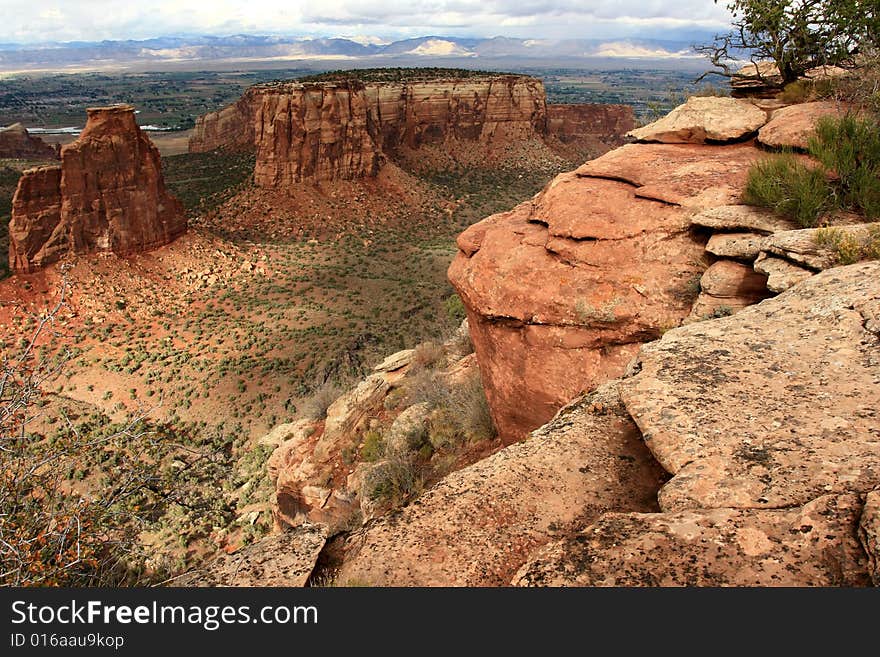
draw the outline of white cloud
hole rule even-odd
[[[503,36],[565,38],[612,36],[648,29],[662,32],[665,26],[688,26],[722,30],[729,17],[725,9],[710,0],[517,0],[324,0],[320,2],[296,0],[159,0],[146,3],[122,3],[117,0],[79,0],[61,5],[57,0],[3,0],[3,26],[0,30],[0,42],[17,41],[25,42],[143,38],[175,34],[227,34],[244,33],[298,35],[377,34],[384,38],[420,34],[448,34],[458,36]]]

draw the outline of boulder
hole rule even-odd
[[[782,258],[770,256],[762,252],[754,263],[755,271],[766,276],[766,285],[768,290],[775,293],[783,292],[812,276],[813,272]]]
[[[706,246],[706,251],[719,257],[753,261],[764,248],[765,236],[754,232],[737,232],[733,233],[717,233],[711,236]]]
[[[556,177],[540,195],[509,212],[493,216],[469,228],[457,238],[460,251],[449,270],[449,278],[466,306],[471,334],[495,424],[505,442],[520,439],[552,417],[568,400],[622,374],[641,342],[652,339],[687,316],[693,297],[688,284],[702,272],[703,243],[688,230],[687,213],[678,207],[639,197],[632,185],[611,180],[568,174]]]
[[[880,302],[876,292],[880,261],[836,268],[813,276],[783,294],[729,317],[670,330],[658,341],[642,347],[634,375],[620,383],[620,393],[628,411],[640,428],[647,446],[672,477],[658,496],[662,510],[674,512],[695,508],[775,508],[801,506],[822,495],[869,492],[880,485],[880,385],[880,359],[878,353]]]
[[[270,535],[230,554],[223,555],[194,571],[172,581],[169,585],[177,587],[301,587],[305,586],[314,569],[327,538],[326,528],[315,525],[303,524],[296,528]]]
[[[427,419],[430,412],[430,405],[426,402],[421,402],[408,407],[401,412],[394,420],[385,439],[386,444],[389,449],[396,452],[404,453],[413,449],[413,439],[416,434],[425,432]]]
[[[819,101],[788,106],[774,111],[769,122],[761,128],[758,134],[758,141],[768,147],[807,150],[810,137],[814,134],[817,123],[822,118],[827,116],[840,117],[847,109],[834,101]]]
[[[659,514],[609,513],[580,533],[549,545],[526,563],[513,579],[515,585],[530,586],[864,586],[869,584],[866,560],[856,537],[861,505],[858,495],[828,495],[791,509],[698,509]]]
[[[360,581],[377,586],[472,586],[505,585],[533,550],[612,509],[647,511],[656,510],[655,495],[663,473],[645,449],[632,422],[626,417],[614,387],[607,387],[563,409],[553,421],[526,440],[449,475],[407,507],[391,515],[383,516],[348,538],[340,571],[341,580]]]
[[[767,277],[755,271],[752,266],[730,260],[719,260],[710,266],[700,279],[701,293],[694,305],[689,319],[693,320],[721,314],[729,315],[766,298],[769,294],[766,285]]]
[[[751,103],[727,97],[690,97],[685,104],[674,109],[666,116],[643,127],[630,131],[627,135],[639,141],[681,144],[701,144],[709,142],[729,142],[742,140],[756,133],[767,121],[766,113]]]

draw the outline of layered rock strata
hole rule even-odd
[[[705,237],[690,229],[693,211],[736,200],[749,166],[761,153],[751,145],[716,146],[633,144],[618,149],[554,179],[540,195],[509,212],[490,217],[466,230],[458,239],[459,253],[449,269],[449,278],[467,307],[471,330],[496,425],[506,440],[520,439],[551,418],[562,405],[580,393],[621,375],[641,344],[680,324],[690,313],[699,288],[695,286],[707,265],[704,256]],[[764,297],[750,292],[749,301]]]
[[[490,153],[502,146],[554,134],[567,143],[585,134],[615,140],[634,125],[631,108],[620,106],[562,106],[548,111],[542,82],[531,77],[507,75],[494,77],[389,83],[364,83],[354,80],[304,83],[290,82],[252,86],[236,104],[199,118],[189,145],[191,153],[219,149],[256,151],[255,181],[263,187],[276,187],[295,182],[362,178],[374,175],[386,158],[392,158],[403,149],[417,149],[424,145],[478,144]]]
[[[10,265],[17,273],[27,273],[73,254],[108,252],[125,255],[152,249],[170,242],[186,230],[186,220],[181,203],[166,190],[158,150],[135,123],[134,109],[130,105],[88,109],[88,123],[77,141],[62,147],[60,166],[31,169],[23,174],[13,199],[12,218],[10,222]]]

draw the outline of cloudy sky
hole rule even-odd
[[[127,0],[0,0],[0,42],[25,42],[118,39],[138,39],[170,35],[194,35],[267,34],[297,36],[375,36],[390,38],[428,35],[566,38],[643,35],[657,37],[667,33],[724,30],[728,15],[723,5],[709,0],[308,0]]]

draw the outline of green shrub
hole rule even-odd
[[[880,226],[871,224],[868,228],[867,239],[860,239],[855,235],[837,228],[822,228],[817,231],[814,240],[817,245],[828,248],[832,251],[836,264],[841,265],[848,265],[864,260],[880,259]]]
[[[761,160],[750,168],[743,197],[746,203],[767,208],[783,216],[791,218],[803,227],[815,227],[819,223],[821,216],[835,208],[835,198],[823,169],[809,167],[790,153],[786,153]]]
[[[376,500],[388,503],[395,507],[401,505],[417,496],[422,490],[424,483],[423,475],[414,455],[405,453],[393,453],[389,458],[370,470],[365,479],[364,488],[367,495],[371,500]]]
[[[457,294],[453,293],[444,302],[445,310],[449,319],[456,323],[460,323],[466,316],[465,306],[461,299]]]
[[[360,454],[363,461],[370,462],[374,462],[379,460],[385,455],[386,447],[383,436],[377,431],[368,431],[365,436]]]
[[[809,152],[829,171],[833,172],[838,178],[836,185],[843,205],[854,210],[863,212],[869,219],[880,217],[880,154],[880,128],[875,120],[849,114],[840,118],[824,117],[818,122],[814,136],[809,140]]]

